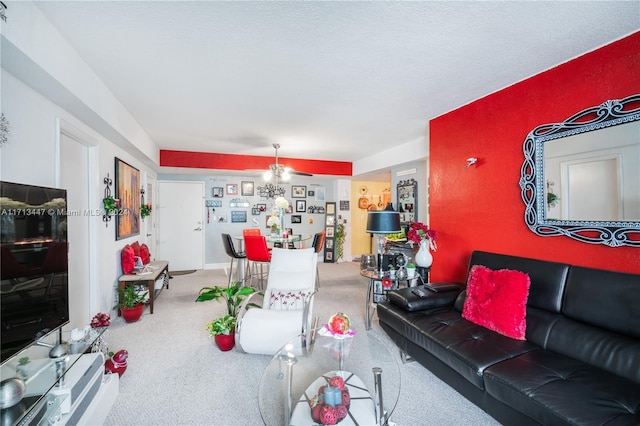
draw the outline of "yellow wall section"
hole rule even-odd
[[[352,251],[351,256],[358,257],[364,254],[372,253],[371,246],[371,234],[366,233],[367,213],[368,211],[359,207],[359,199],[363,196],[367,198],[369,202],[375,204],[377,209],[384,209],[386,202],[391,202],[390,182],[351,181],[352,206],[351,211],[351,243]],[[362,195],[360,189],[363,185],[368,190]],[[378,207],[381,203],[382,207]]]

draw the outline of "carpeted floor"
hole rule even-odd
[[[170,289],[164,289],[155,301],[154,315],[150,315],[147,310],[140,321],[128,325],[120,318],[115,318],[108,332],[107,339],[111,352],[126,348],[129,353],[128,369],[121,379],[119,396],[105,423],[109,425],[258,425],[263,424],[258,407],[258,387],[263,370],[271,358],[267,356],[218,351],[204,325],[224,312],[224,305],[215,301],[196,303],[195,299],[200,287],[211,285],[226,285],[227,280],[222,270],[201,270],[188,275],[179,275],[171,280]],[[390,420],[401,426],[426,425],[499,425],[496,421],[434,376],[418,363],[400,364],[401,378],[400,398]],[[333,264],[320,263],[321,286],[315,302],[314,315],[324,320],[337,311],[346,312],[359,332],[373,333],[386,342],[395,354],[395,346],[379,326],[375,315],[372,330],[367,332],[364,328],[364,312],[367,282],[358,274],[359,264],[354,262]]]

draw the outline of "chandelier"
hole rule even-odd
[[[269,165],[269,169],[263,173],[263,177],[265,181],[269,181],[274,178],[274,183],[267,183],[263,186],[258,186],[258,192],[269,198],[275,198],[279,196],[284,196],[285,192],[285,189],[279,185],[279,182],[290,180],[291,174],[295,174],[308,176],[312,176],[311,174],[300,172],[295,172],[292,168],[283,166],[279,164],[278,149],[280,148],[280,144],[274,143],[272,145],[276,152],[275,157],[275,163]]]

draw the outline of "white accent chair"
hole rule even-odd
[[[262,293],[253,293],[243,302],[237,319],[235,337],[237,349],[242,352],[258,354],[273,355],[286,343],[300,334],[307,336],[312,325],[313,300],[315,295],[315,287],[317,268],[317,254],[313,248],[291,250],[285,249],[273,248],[266,290],[261,302]],[[261,307],[254,307],[261,303]]]

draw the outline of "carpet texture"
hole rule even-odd
[[[226,285],[227,279],[222,270],[200,270],[190,275],[178,276],[171,280],[170,290],[164,289],[155,301],[154,315],[150,315],[147,307],[142,318],[137,323],[128,324],[118,317],[114,318],[106,337],[110,352],[125,349],[129,352],[128,367],[120,382],[120,392],[114,406],[106,419],[105,425],[263,425],[258,406],[258,387],[263,370],[270,360],[270,356],[243,354],[235,351],[221,352],[208,335],[205,324],[224,312],[224,304],[215,301],[196,303],[195,299],[201,286]],[[431,425],[500,425],[496,421],[463,397],[416,362],[405,364],[400,363],[401,385],[399,400],[390,420],[400,426]],[[359,276],[359,263],[350,262],[334,264],[319,263],[321,286],[315,300],[314,315],[325,321],[334,313],[339,311],[348,314],[359,333],[374,333],[389,345],[392,352],[397,353],[395,346],[380,327],[374,315],[373,329],[367,332],[364,327],[364,314],[367,280]]]

